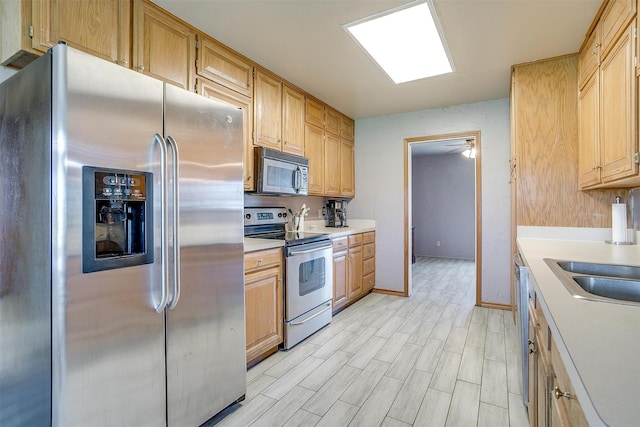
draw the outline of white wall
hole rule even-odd
[[[415,256],[423,256],[475,260],[475,159],[466,158],[459,153],[445,155],[430,155],[412,156],[412,217],[415,230]]]
[[[510,150],[509,105],[508,99],[496,100],[409,113],[356,120],[356,197],[349,205],[351,218],[368,218],[376,220],[376,288],[403,291],[404,253],[403,225],[404,221],[404,138],[473,131],[481,131],[482,193],[482,270],[483,288],[481,300],[486,303],[510,304],[510,199],[508,159]]]

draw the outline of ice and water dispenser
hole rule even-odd
[[[152,174],[145,172],[109,169],[84,166],[83,171],[83,249],[82,264],[84,273],[120,268],[149,263],[153,262],[153,214]]]

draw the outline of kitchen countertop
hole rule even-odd
[[[304,232],[321,233],[329,234],[332,239],[347,236],[353,234],[375,231],[375,220],[359,220],[355,219],[348,222],[349,227],[341,228],[325,227],[325,220],[309,220],[305,221]],[[270,239],[250,238],[244,238],[244,252],[246,253],[280,247],[284,245],[283,241]]]
[[[628,426],[637,425],[640,416],[640,307],[585,300],[574,298],[545,263],[543,258],[640,266],[640,245],[612,245],[594,241],[518,238],[518,248],[533,276],[531,282],[541,297],[542,308],[587,419],[591,425]]]

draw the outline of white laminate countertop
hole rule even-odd
[[[590,425],[637,426],[640,421],[640,307],[577,299],[573,297],[547,265],[544,258],[572,261],[579,261],[640,266],[640,245],[613,245],[594,241],[518,238],[518,246],[525,262],[529,266],[536,291],[542,296],[542,307],[563,360]]]
[[[375,231],[375,220],[359,220],[349,220],[348,227],[340,228],[325,227],[323,220],[309,220],[305,222],[304,231],[311,233],[320,233],[329,234],[332,239],[347,236],[353,234]],[[246,253],[280,247],[284,246],[284,242],[279,240],[254,238],[244,238],[244,252]]]

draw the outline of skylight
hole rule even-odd
[[[432,15],[432,8],[429,0],[412,6],[393,9],[380,14],[349,23],[343,26],[349,33],[396,84],[452,72],[452,66],[449,59],[435,19]]]

